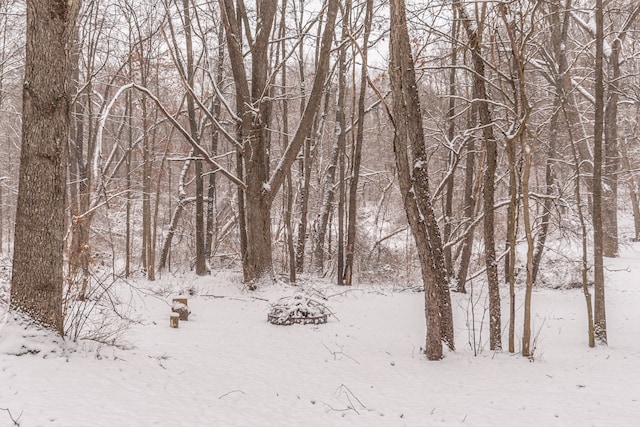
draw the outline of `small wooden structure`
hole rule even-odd
[[[173,298],[172,305],[172,312],[179,314],[179,320],[184,321],[188,321],[188,318],[191,311],[188,306],[188,299],[185,297],[177,297]]]
[[[178,328],[179,326],[179,319],[180,317],[179,313],[172,312],[170,316],[170,327],[173,328]]]

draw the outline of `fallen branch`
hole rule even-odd
[[[349,404],[348,409],[353,410],[356,414],[360,415],[360,414],[351,400],[352,396],[359,405],[360,405],[362,409],[366,409],[366,407],[345,384],[341,384],[334,393],[339,395],[344,394],[346,397]]]
[[[342,355],[350,359],[355,362],[355,363],[360,364],[357,360],[342,351],[342,347],[340,347],[340,351],[334,351],[329,348],[326,344],[322,343],[322,344],[327,350],[334,358],[334,361],[336,361],[338,355]]]
[[[0,408],[0,410],[6,411],[8,414],[14,426],[20,426],[19,420],[21,417],[23,412],[21,412],[17,419],[14,418],[9,408]]]
[[[238,392],[244,394],[242,395],[246,395],[247,394],[243,391],[238,389],[237,390],[233,390],[226,393],[218,397],[219,400],[233,393],[234,393]]]

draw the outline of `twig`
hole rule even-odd
[[[350,410],[354,410],[354,409],[350,407],[342,409],[337,409],[325,402],[322,402],[323,404],[329,408],[329,410],[337,412],[345,412]]]
[[[342,384],[336,389],[337,390],[333,393],[344,393],[350,405],[349,409],[351,409],[359,415],[361,414],[355,409],[355,406],[351,400],[352,396],[358,404],[363,408],[366,409],[366,407],[357,397],[346,385]]]
[[[226,296],[209,294],[201,294],[198,296],[203,297],[218,299],[222,299],[225,298],[230,300],[234,300],[238,301],[247,302],[247,300],[245,299],[238,298]],[[260,299],[266,301],[268,300],[256,297],[252,297],[250,298],[256,299]]]
[[[350,359],[355,362],[355,363],[360,364],[357,360],[347,354],[342,351],[342,346],[340,350],[341,351],[332,351],[326,344],[322,343],[322,344],[329,352],[334,358],[334,361],[337,360],[337,355],[340,354]]]
[[[352,292],[359,291],[364,294],[364,290],[360,289],[347,289],[347,290],[334,294],[330,295],[325,297],[326,300],[328,300],[331,298],[332,298],[346,294]]]
[[[239,389],[235,390],[233,390],[226,393],[218,397],[219,400],[233,393],[234,393],[238,392],[244,394],[242,395],[246,395],[247,394],[243,391]]]
[[[21,411],[21,412],[17,419],[14,418],[9,408],[0,408],[0,410],[6,411],[8,414],[14,426],[20,426],[19,420],[21,417],[23,413],[23,411]]]
[[[605,266],[604,269],[610,272],[631,272],[631,268],[628,266],[625,268],[618,269],[610,268],[609,268]]]
[[[158,360],[159,365],[161,368],[166,370],[166,367],[162,364],[163,360],[167,360],[171,358],[172,357],[168,356],[165,352],[165,354],[158,356],[150,356],[150,355],[147,357],[152,358]]]

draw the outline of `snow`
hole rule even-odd
[[[640,244],[624,247],[619,258],[606,261],[609,347],[587,348],[585,299],[580,289],[536,289],[533,296],[535,351],[533,359],[488,350],[487,293],[476,281],[473,295],[453,294],[457,350],[438,362],[428,362],[422,353],[425,337],[424,294],[397,283],[384,286],[363,285],[348,289],[314,281],[303,286],[322,294],[334,315],[325,325],[273,326],[266,321],[271,302],[293,294],[297,288],[276,283],[250,293],[239,282],[238,273],[223,273],[204,278],[188,276],[165,279],[166,283],[138,283],[155,291],[172,281],[173,293],[140,292],[133,304],[136,315],[144,319],[127,330],[117,347],[86,341],[60,343],[44,330],[24,339],[25,323],[6,313],[6,302],[0,309],[0,426],[13,426],[9,413],[23,427],[48,425],[73,426],[483,426],[507,425],[522,426],[635,426],[640,415],[640,291]],[[197,292],[187,300],[192,315],[176,329],[169,328],[172,299],[187,286]],[[522,289],[518,289],[516,332],[522,329]],[[504,344],[506,349],[508,299],[504,288],[503,310]],[[37,354],[23,353],[24,348],[32,348]],[[480,353],[474,358],[473,342]]]

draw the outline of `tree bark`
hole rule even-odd
[[[236,90],[236,106],[242,122],[240,127],[243,149],[242,155],[246,174],[245,204],[246,248],[243,258],[244,281],[250,284],[250,288],[255,288],[257,281],[273,277],[271,237],[271,208],[273,200],[283,183],[305,140],[310,134],[313,123],[313,119],[319,108],[325,80],[328,73],[333,33],[338,7],[338,0],[329,0],[325,23],[313,86],[295,134],[271,176],[269,171],[268,146],[269,131],[268,126],[269,100],[263,96],[268,93],[268,45],[275,14],[277,10],[277,0],[270,0],[259,3],[258,13],[261,18],[258,22],[255,40],[250,40],[251,62],[251,84],[249,88],[244,59],[244,52],[241,44],[242,36],[240,23],[232,0],[219,0],[224,24],[228,49]]]
[[[12,310],[23,312],[45,326],[63,335],[62,302],[66,180],[66,152],[69,134],[70,110],[70,85],[73,68],[70,52],[81,1],[34,0],[27,3],[26,44],[26,61],[23,92],[22,141],[14,246],[13,270],[10,306]]]
[[[612,42],[609,63],[610,74],[607,89],[608,96],[604,116],[604,145],[602,178],[603,182],[602,206],[603,212],[603,257],[617,257],[619,252],[618,237],[618,177],[620,161],[618,142],[618,117],[619,83],[621,75],[620,64],[621,41],[619,36]]]
[[[515,142],[512,138],[507,141],[507,154],[509,166],[509,193],[510,197],[507,218],[507,240],[506,244],[507,254],[505,258],[505,269],[506,281],[509,287],[509,335],[508,350],[511,354],[515,352],[515,283],[516,245],[518,214],[518,170]],[[524,193],[524,184],[523,186],[523,195]]]
[[[218,232],[218,224],[215,216],[217,196],[216,189],[216,170],[211,164],[209,167],[209,179],[207,193],[206,226],[205,249],[205,257],[209,264],[209,268],[211,268],[211,261],[213,242]],[[217,33],[219,41],[217,65],[217,69],[215,79],[217,87],[220,87],[223,81],[224,75],[224,45],[222,41],[224,30],[221,23]],[[219,133],[218,129],[214,129],[211,136],[211,154],[214,158],[218,153],[219,137]],[[214,117],[219,120],[221,115],[221,103],[218,97],[214,97],[212,108],[212,112]]]
[[[485,146],[485,164],[483,178],[483,198],[484,218],[483,229],[485,249],[485,261],[489,294],[490,350],[502,350],[501,331],[501,316],[498,269],[495,246],[494,201],[495,186],[494,182],[497,164],[497,144],[494,134],[493,123],[489,106],[485,80],[485,68],[481,48],[481,35],[468,16],[460,0],[454,0],[469,41],[469,47],[471,52],[474,71],[473,78],[473,93],[478,105],[479,118]]]
[[[325,248],[325,243],[330,214],[333,208],[333,204],[335,192],[336,171],[338,168],[338,157],[342,147],[341,143],[344,143],[344,138],[339,135],[334,135],[334,142],[332,146],[330,157],[326,171],[322,194],[322,200],[316,225],[313,254],[313,259],[314,269],[316,273],[321,275],[324,270]],[[343,111],[344,107],[344,98],[340,99],[340,88],[336,105],[336,130],[338,132],[340,119],[339,112]],[[338,62],[339,75],[341,75],[343,66],[340,52]],[[346,47],[342,46],[341,52]]]
[[[456,292],[467,293],[466,284],[471,258],[474,240],[475,228],[473,224],[476,206],[476,200],[474,188],[475,162],[476,153],[475,144],[475,139],[471,138],[467,143],[465,150],[466,151],[465,170],[464,203],[464,224],[468,228],[462,244],[462,248],[460,258],[460,262],[457,274]]]
[[[422,117],[408,32],[404,0],[392,0],[390,4],[391,16],[390,51],[391,58],[389,71],[393,96],[394,147],[400,188],[407,216],[416,244],[421,265],[425,291],[425,305],[427,329],[426,348],[426,355],[429,360],[440,360],[443,355],[442,342],[446,343],[450,349],[454,350],[453,321],[441,237],[431,200],[428,178],[427,161],[422,124]],[[411,147],[413,166],[409,162],[408,145]]]
[[[452,10],[453,14],[453,18],[451,30],[451,68],[449,72],[448,92],[449,100],[446,118],[447,120],[447,139],[449,144],[452,144],[455,136],[456,96],[456,84],[457,58],[458,48],[457,43],[459,23],[457,19],[457,12],[454,6]],[[455,185],[455,174],[453,169],[448,178],[444,200],[444,215],[443,238],[445,244],[450,241],[452,232],[453,202]],[[448,245],[444,249],[445,264],[449,278],[453,277],[454,273],[454,265],[452,251],[452,245]],[[454,167],[456,153],[451,150],[449,152],[449,168]]]
[[[357,105],[358,119],[356,126],[356,135],[352,155],[352,164],[349,197],[349,202],[347,236],[347,249],[345,263],[345,269],[343,275],[343,283],[348,286],[352,285],[355,260],[355,253],[357,230],[357,217],[358,213],[357,204],[357,194],[359,182],[360,167],[362,158],[362,148],[364,137],[365,107],[365,99],[367,87],[368,45],[369,37],[371,30],[373,11],[373,0],[367,0],[364,25],[363,42],[360,51],[362,62],[360,77],[360,85]],[[348,8],[350,8],[350,2]]]
[[[603,0],[596,0],[595,11],[596,33],[595,44],[596,48],[595,63],[595,88],[594,93],[595,99],[594,134],[593,201],[592,209],[594,249],[594,330],[596,339],[603,344],[607,344],[607,329],[606,322],[603,254],[604,250],[604,234],[602,212],[603,190],[602,186],[603,150],[604,106],[603,51]]]

